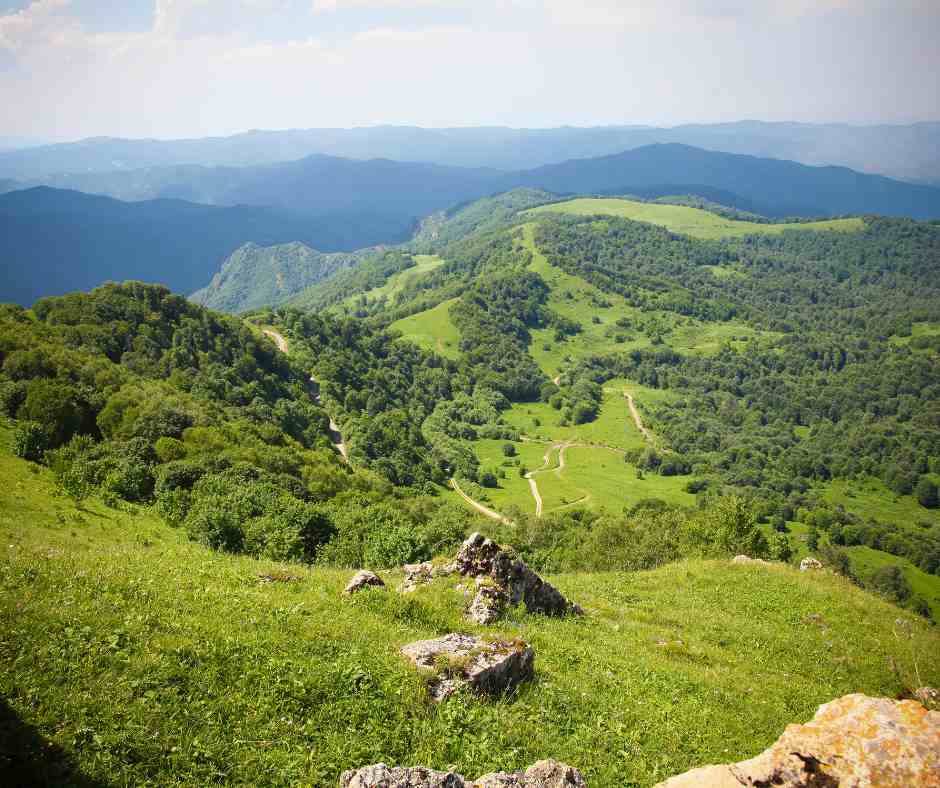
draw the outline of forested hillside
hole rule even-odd
[[[253,243],[249,243],[234,251],[207,285],[189,296],[193,302],[217,310],[234,313],[280,304],[290,299],[311,285],[358,264],[373,253],[367,250],[356,253],[323,254],[299,242],[268,247],[261,247]]]
[[[389,300],[358,300],[355,315],[377,328],[399,329],[440,360],[449,388],[438,388],[434,396],[454,402],[413,407],[412,414],[442,474],[456,472],[478,499],[503,510],[533,512],[526,472],[544,473],[534,507],[557,521],[579,505],[612,513],[635,505],[702,506],[719,495],[738,494],[751,501],[775,549],[791,555],[827,546],[833,561],[864,560],[863,547],[910,561],[909,577],[940,573],[940,528],[935,491],[940,477],[940,380],[938,376],[940,227],[906,220],[874,218],[788,228],[757,222],[748,236],[740,216],[724,224],[699,209],[703,240],[619,217],[616,204],[606,216],[568,216],[554,211],[534,213],[516,209],[502,229],[457,218],[468,230],[461,239],[444,232],[419,240],[445,262],[408,280]],[[326,307],[357,291],[349,279],[311,288],[305,297]],[[633,392],[656,438],[652,445],[632,424],[620,392]],[[384,409],[380,397],[352,408],[359,426]],[[940,611],[940,585],[931,584],[917,604]],[[348,408],[346,391],[334,394],[337,409]],[[866,506],[872,495],[885,505]],[[668,224],[670,206],[658,213]],[[376,267],[369,288],[382,277]]]

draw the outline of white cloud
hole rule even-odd
[[[903,120],[940,114],[940,101],[931,78],[940,68],[932,31],[937,29],[937,7],[872,12],[855,0],[849,8],[836,7],[849,0],[825,0],[826,14],[809,0],[757,1],[748,9],[738,0],[726,0],[720,7],[702,0],[514,0],[509,6],[496,0],[476,0],[470,13],[448,17],[415,7],[422,0],[400,0],[413,8],[407,15],[376,15],[369,30],[369,8],[388,7],[399,0],[336,0],[336,8],[357,8],[355,29],[341,20],[311,13],[311,0],[155,0],[152,29],[135,33],[91,33],[82,27],[65,0],[38,0],[19,12],[0,16],[0,50],[7,53],[0,74],[0,104],[18,109],[4,120],[4,133],[71,138],[90,135],[171,136],[229,133],[244,129],[403,123],[425,125],[506,124],[520,126],[619,123],[669,123],[754,117],[807,120]],[[302,23],[287,41],[263,37],[263,23],[300,7]]]

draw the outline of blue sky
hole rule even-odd
[[[250,128],[342,127],[388,123],[439,126],[499,124],[530,127],[642,123],[662,125],[757,118],[770,120],[892,122],[940,119],[940,2],[929,0],[471,0],[0,0],[0,100],[8,110],[0,121],[0,135],[68,139],[97,135],[169,137],[232,133]]]

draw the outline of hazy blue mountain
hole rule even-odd
[[[670,190],[672,194],[703,194],[704,188],[728,192],[720,201],[770,216],[801,215],[880,214],[924,219],[940,217],[940,189],[857,172],[842,167],[811,167],[788,161],[709,151],[679,144],[660,144],[605,157],[569,161],[536,169],[513,176],[511,184],[542,188],[557,193],[638,193]]]
[[[502,175],[494,170],[447,167],[432,164],[399,162],[381,159],[366,161],[314,155],[295,161],[248,167],[208,167],[189,165],[150,168],[142,170],[62,175],[49,178],[50,185],[129,201],[171,198],[212,205],[261,205],[310,216],[367,213],[388,223],[385,231],[396,237],[385,240],[400,240],[407,237],[415,221],[437,209],[476,198],[499,187]]]
[[[309,220],[267,208],[245,207],[214,207],[172,200],[127,203],[108,198],[42,187],[0,195],[0,300],[27,304],[42,296],[88,289],[106,281],[134,279],[165,284],[176,292],[189,293],[207,284],[230,254],[249,240],[264,246],[300,241],[312,247],[335,250],[348,232],[356,232],[356,216]]]
[[[283,303],[309,286],[359,262],[373,252],[369,250],[352,253],[324,254],[298,242],[261,248],[255,243],[245,244],[234,252],[223,264],[219,272],[214,275],[208,285],[192,294],[189,300],[207,307],[223,311],[238,312]]]
[[[570,159],[604,156],[655,143],[680,143],[713,150],[792,160],[814,165],[831,164],[913,180],[940,180],[940,123],[862,126],[744,121],[734,123],[685,125],[669,128],[644,126],[570,127],[547,129],[513,129],[502,127],[432,129],[392,126],[345,129],[321,129],[249,132],[228,137],[180,140],[137,140],[97,138],[0,153],[0,177],[32,180],[62,173],[84,173],[196,164],[207,166],[249,166],[299,159],[315,153],[358,159],[388,158],[397,161],[416,161],[467,167],[491,167],[508,170],[527,169]]]

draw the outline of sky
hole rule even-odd
[[[432,127],[486,125],[533,127],[639,124],[660,125],[752,119],[814,122],[901,123],[940,118],[940,0],[247,0],[0,0],[0,137],[64,140],[96,136],[177,138],[232,134],[250,129],[341,127],[392,124]]]

